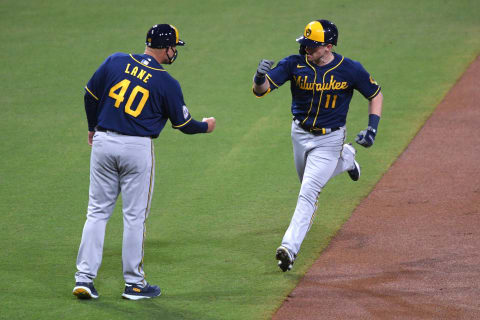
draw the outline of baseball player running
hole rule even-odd
[[[299,54],[286,57],[272,69],[274,62],[269,60],[261,60],[253,81],[253,92],[258,97],[262,97],[289,81],[292,97],[291,109],[293,116],[291,131],[295,164],[301,186],[296,207],[289,226],[284,235],[281,245],[276,251],[276,257],[280,269],[285,272],[291,269],[298,254],[302,243],[311,226],[317,206],[318,196],[329,180],[340,173],[347,171],[353,182],[360,178],[360,167],[355,158],[356,150],[349,144],[345,144],[346,132],[346,118],[352,96],[355,88],[369,101],[369,114],[368,127],[357,135],[356,142],[364,147],[370,147],[374,142],[381,114],[383,98],[379,86],[359,62],[347,58],[332,51],[333,47],[337,45],[338,33],[337,27],[329,20],[315,20],[306,25],[303,35],[296,40],[300,43]]]
[[[145,232],[145,224],[149,213],[153,190],[155,165],[153,143],[152,139],[157,138],[169,118],[173,127],[187,134],[206,133],[214,131],[216,123],[215,118],[204,118],[201,123],[193,119],[186,106],[179,83],[167,73],[161,64],[172,64],[177,56],[177,46],[185,46],[184,42],[180,40],[177,28],[168,24],[157,24],[148,31],[146,38],[146,46],[144,54],[132,54],[116,53],[108,57],[93,75],[85,88],[85,107],[88,123],[88,142],[92,147],[90,167],[90,181],[88,211],[76,262],[78,270],[75,274],[76,283],[72,293],[80,299],[99,298],[93,283],[101,263],[106,225],[112,213],[118,196],[122,192],[124,230],[122,252],[123,274],[126,283],[123,298],[134,300],[157,297],[161,294],[160,287],[146,283],[143,264]]]

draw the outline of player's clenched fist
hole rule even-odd
[[[372,146],[374,142],[376,134],[376,130],[373,128],[369,126],[366,130],[362,130],[357,136],[355,139],[356,142],[364,147],[368,148]]]
[[[260,77],[264,77],[266,73],[268,73],[271,69],[274,63],[274,61],[270,60],[262,59],[259,63],[256,76]]]
[[[215,128],[216,124],[216,119],[214,117],[210,117],[208,118],[204,118],[203,117],[202,122],[206,122],[208,125],[207,133],[208,133],[212,132]]]
[[[254,77],[254,84],[258,86],[262,86],[265,82],[265,76],[271,69],[274,63],[274,61],[270,60],[262,59],[259,63],[256,73]]]

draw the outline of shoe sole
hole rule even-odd
[[[84,299],[82,300],[91,299],[96,299],[98,298],[98,294],[97,296],[93,294],[92,294],[91,290],[87,287],[79,286],[80,287],[75,287],[73,291],[73,295],[74,295],[79,299]]]
[[[284,248],[278,248],[276,252],[276,260],[279,260],[278,267],[284,272],[291,270],[292,266],[292,264],[288,255]]]
[[[122,296],[123,299],[134,300],[148,299],[160,296],[161,295],[161,291],[158,295],[154,296],[147,296],[135,295],[131,295],[123,293]]]

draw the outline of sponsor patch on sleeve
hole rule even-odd
[[[189,115],[189,111],[187,107],[184,105],[183,107],[183,111],[184,119],[187,119]]]

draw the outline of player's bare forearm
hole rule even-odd
[[[383,96],[381,92],[369,102],[369,114],[374,114],[379,116],[380,117],[382,112],[383,100]]]
[[[253,88],[254,92],[260,95],[264,93],[270,88],[270,84],[268,78],[265,77],[265,81],[263,84],[259,85],[257,85],[254,81],[253,84]]]

